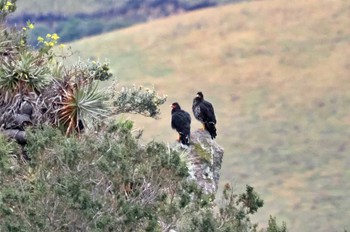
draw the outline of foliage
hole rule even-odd
[[[187,180],[188,172],[186,165],[175,150],[167,148],[165,144],[153,141],[145,145],[139,144],[138,136],[134,134],[132,121],[113,121],[106,125],[101,126],[99,130],[92,134],[83,134],[79,137],[66,137],[58,130],[51,127],[40,129],[33,128],[28,135],[28,141],[25,149],[31,157],[29,163],[14,160],[18,167],[9,172],[0,172],[1,194],[0,207],[1,231],[128,231],[165,231],[172,229],[179,231],[257,231],[257,225],[250,223],[249,216],[262,206],[262,201],[249,185],[245,193],[237,195],[228,186],[224,191],[224,199],[217,216],[213,210],[213,196],[204,195],[196,183]],[[1,159],[2,163],[8,163],[12,160],[9,151]],[[0,141],[0,153],[4,144]]]
[[[74,65],[75,69],[80,70],[86,70],[91,76],[94,80],[98,80],[102,81],[109,80],[113,75],[110,71],[109,64],[108,60],[106,60],[103,62],[102,62],[99,60],[90,60],[90,59],[86,61],[88,62],[83,62],[80,60],[75,64]]]
[[[143,228],[152,228],[153,232],[158,226],[157,221],[166,222],[176,216],[179,205],[185,206],[180,197],[176,197],[179,193],[186,194],[182,186],[187,175],[187,170],[185,164],[181,162],[177,153],[168,150],[163,144],[152,142],[144,147],[139,146],[137,140],[131,135],[132,125],[129,121],[112,123],[107,129],[108,134],[103,131],[93,136],[74,137],[66,138],[59,131],[52,128],[46,128],[42,130],[34,130],[28,134],[28,144],[26,148],[32,159],[28,165],[22,163],[22,168],[15,173],[1,176],[2,190],[2,198],[0,208],[0,217],[2,218],[1,231],[13,230],[24,231],[84,230],[143,231]],[[165,215],[155,213],[161,210]],[[16,222],[26,222],[20,224]]]
[[[7,139],[4,135],[0,134],[0,174],[5,174],[8,172],[12,172],[10,171],[14,168],[13,164],[15,160],[18,149],[18,145],[13,141],[8,141],[8,137]]]
[[[15,11],[16,9],[16,0],[0,0],[0,23],[3,23],[8,14],[9,14]]]
[[[43,53],[48,53],[52,47],[53,47],[57,44],[60,37],[55,33],[52,34],[48,33],[45,39],[43,37],[39,36],[37,37],[38,47],[40,48],[40,52]],[[62,48],[65,45],[61,45]]]
[[[246,185],[246,192],[238,195],[234,193],[232,188],[229,184],[225,184],[223,192],[223,196],[219,205],[220,225],[221,231],[257,231],[257,224],[253,224],[250,220],[249,215],[254,214],[257,210],[263,206],[263,202],[258,195],[251,186]],[[236,220],[232,220],[233,217]]]
[[[39,53],[24,51],[19,53],[17,59],[12,59],[4,60],[4,62],[0,69],[1,76],[0,79],[0,90],[5,91],[20,93],[39,92],[44,89],[47,84],[48,84],[49,70],[48,66],[46,65],[47,59],[43,58]]]
[[[66,134],[70,134],[78,126],[79,120],[85,123],[83,119],[88,117],[97,120],[103,116],[106,111],[102,102],[102,95],[99,95],[96,91],[96,86],[90,85],[78,88],[75,88],[70,91],[66,91],[63,98],[62,105],[59,109],[59,120],[62,124],[67,126]]]
[[[270,218],[268,222],[268,229],[267,227],[266,232],[287,232],[287,228],[285,223],[282,224],[282,226],[278,226],[276,220],[276,218],[271,216],[270,217]]]
[[[138,87],[134,86],[130,88],[125,87],[114,97],[112,103],[115,108],[115,113],[134,113],[143,115],[155,118],[159,115],[160,112],[158,107],[165,103],[167,96],[160,96],[153,90],[140,86]]]

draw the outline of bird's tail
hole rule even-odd
[[[190,142],[190,133],[179,133],[180,135],[180,142],[185,145],[189,146]]]
[[[205,128],[210,134],[212,139],[213,139],[217,136],[215,123],[213,122],[207,122],[209,123],[205,123]]]

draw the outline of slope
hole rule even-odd
[[[145,24],[135,26],[131,28],[81,40],[70,45],[80,53],[76,55],[86,58],[92,54],[94,58],[109,59],[114,72],[121,85],[132,84],[154,86],[158,92],[169,95],[169,102],[178,101],[184,109],[189,111],[196,92],[200,90],[214,105],[218,120],[218,142],[226,149],[222,172],[222,182],[231,181],[240,189],[246,184],[253,185],[265,200],[265,208],[255,216],[258,221],[266,222],[271,213],[286,221],[291,231],[341,231],[345,228],[350,229],[350,201],[347,195],[350,190],[350,159],[349,155],[350,147],[350,63],[349,59],[350,51],[350,2],[341,0],[279,1],[262,1],[253,1],[216,8],[202,10]],[[137,124],[145,130],[146,138],[173,142],[177,135],[170,127],[170,108],[164,105],[161,119],[157,121],[136,117]],[[193,120],[193,128],[201,127],[199,123]]]
[[[67,0],[54,0],[46,1],[38,0],[24,1],[18,0],[17,9],[8,19],[9,24],[18,26],[25,25],[28,20],[35,22],[35,29],[31,31],[31,36],[28,41],[35,46],[37,43],[36,39],[39,35],[56,32],[61,35],[61,41],[67,42],[79,39],[88,36],[100,34],[110,31],[131,26],[131,25],[181,13],[214,6],[240,1],[243,0],[198,0],[194,1],[178,0],[144,0],[140,1],[130,0],[121,0],[117,1],[109,0],[77,0],[73,1]]]

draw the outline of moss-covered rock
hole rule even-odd
[[[221,165],[224,152],[224,150],[221,146],[216,143],[216,141],[211,139],[210,134],[206,131],[200,130],[196,130],[191,135],[191,142],[189,147],[182,148],[180,144],[174,147],[177,149],[183,149],[183,156],[186,160],[190,175],[190,179],[196,180],[196,181],[206,194],[215,194],[218,188],[218,184],[220,176]]]

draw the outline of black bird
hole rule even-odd
[[[180,105],[176,102],[175,102],[171,105],[172,109],[171,112],[172,116],[171,123],[171,127],[176,130],[179,134],[179,140],[182,144],[187,145],[189,145],[190,137],[190,131],[191,117],[189,113],[181,109]]]
[[[216,129],[216,118],[215,114],[214,109],[211,103],[205,100],[204,99],[203,94],[202,92],[198,92],[196,97],[194,98],[192,108],[193,113],[195,118],[200,121],[203,125],[204,129],[208,131],[210,134],[212,139],[213,139],[217,136]]]

